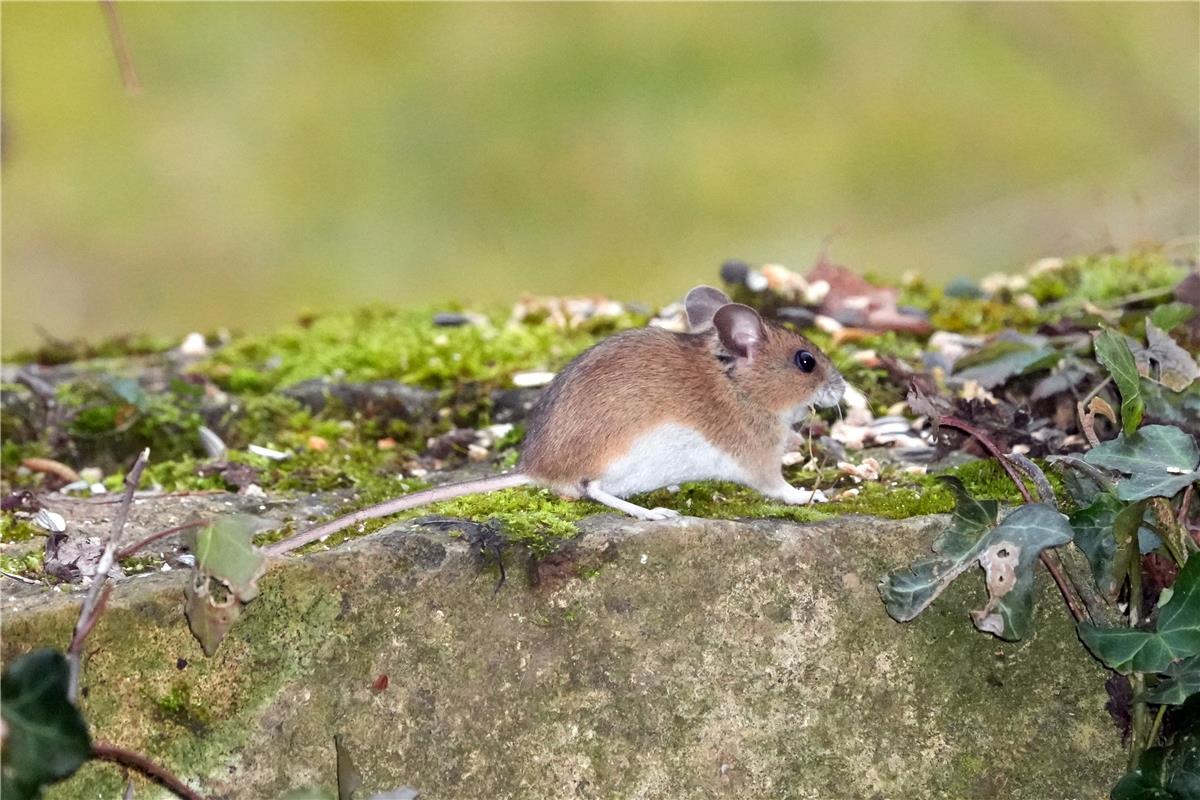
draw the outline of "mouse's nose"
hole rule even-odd
[[[830,378],[823,387],[816,399],[816,405],[823,407],[831,407],[838,404],[846,390],[847,386],[845,379],[838,372],[834,371]]]

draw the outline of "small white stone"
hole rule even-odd
[[[640,555],[640,559],[639,560],[642,565],[646,564],[648,561],[648,555],[644,553]]]
[[[180,347],[180,353],[185,356],[192,357],[202,357],[207,355],[209,351],[205,338],[200,332],[192,332],[185,337]]]

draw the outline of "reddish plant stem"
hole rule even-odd
[[[113,0],[100,0],[107,24],[115,57],[117,61],[123,85],[127,92],[131,94],[139,94],[142,88],[133,61],[131,53],[125,38],[118,11]]]
[[[1034,503],[1033,498],[1021,477],[995,444],[983,432],[966,422],[950,416],[940,416],[937,424],[953,427],[963,431],[976,439],[992,455],[1013,481],[1027,503]],[[1069,611],[1077,623],[1083,621],[1085,616],[1081,601],[1075,596],[1064,575],[1056,554],[1043,550],[1040,555],[1040,560],[1052,576],[1062,595]]]
[[[177,796],[186,800],[203,800],[203,797],[191,789],[178,778],[159,765],[139,754],[107,743],[93,742],[91,752],[92,758],[117,764],[135,770],[170,791]]]
[[[116,560],[122,560],[131,556],[147,545],[173,534],[194,528],[208,525],[210,520],[200,519],[181,524],[149,535],[141,540],[119,550],[116,555]]]
[[[949,416],[940,416],[938,420],[938,425],[944,425],[959,429],[973,437],[993,456],[996,461],[1005,471],[1016,486],[1024,498],[1026,503],[1033,503],[1034,501],[1023,480],[993,442],[980,430],[965,421]]]

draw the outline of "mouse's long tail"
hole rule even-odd
[[[266,555],[281,555],[330,535],[345,528],[368,520],[388,516],[411,509],[467,495],[527,485],[534,481],[519,471],[481,479],[444,485],[385,501],[359,510],[298,533],[264,548]]]

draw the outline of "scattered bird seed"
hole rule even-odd
[[[550,383],[555,378],[556,372],[529,372],[517,373],[512,376],[512,382],[514,386],[521,388],[530,388],[544,386]]]
[[[285,460],[291,457],[291,453],[253,444],[247,446],[250,452],[268,459],[279,461]]]

